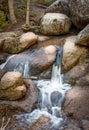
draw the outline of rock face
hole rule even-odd
[[[24,50],[25,49],[29,48],[31,45],[36,43],[37,41],[37,37],[34,33],[30,32],[20,35],[13,32],[6,32],[4,33],[0,33],[0,49],[6,52],[13,53],[18,53]]]
[[[1,79],[6,72],[5,70],[1,70],[0,68],[0,82],[1,80]]]
[[[83,87],[84,86],[89,86],[89,74],[88,74],[86,75],[85,75],[78,80],[76,84],[79,86]]]
[[[89,128],[89,120],[84,120],[86,119],[82,120],[82,125],[84,130],[88,130]]]
[[[77,36],[76,44],[85,46],[89,46],[89,24],[80,32],[79,33]]]
[[[71,81],[67,83],[71,83],[73,87],[72,89],[68,91],[65,97],[65,100],[63,106],[64,113],[69,117],[76,120],[76,119],[80,121],[81,120],[85,120],[86,124],[86,127],[84,126],[81,127],[85,130],[87,130],[89,126],[87,123],[87,122],[89,118],[89,108],[88,110],[89,102],[88,98],[89,96],[89,69],[89,52],[88,50],[86,58],[81,62],[70,70],[65,76],[66,78],[67,76],[67,80],[65,82],[68,80],[69,81]],[[83,125],[82,123],[81,125]]]
[[[68,37],[65,42],[63,50],[63,57],[62,61],[63,67],[64,72],[69,70],[75,66],[78,62],[86,57],[87,51],[84,47],[80,47],[75,45],[76,40],[76,36],[70,36],[72,37]]]
[[[9,112],[7,110],[9,109],[10,110],[12,110],[17,111],[17,110],[21,112],[21,111],[24,112],[31,112],[36,106],[37,108],[38,94],[38,90],[34,83],[30,79],[26,79],[24,80],[26,87],[27,85],[27,91],[25,96],[21,99],[14,101],[0,100],[0,111],[4,110],[5,110],[7,111],[6,112],[4,111],[5,113]],[[17,92],[16,95],[17,97]]]
[[[76,120],[69,120],[67,124],[66,123],[67,126],[62,130],[82,130],[79,124]],[[84,130],[85,130],[85,129],[84,128]]]
[[[8,54],[3,52],[0,52],[0,64],[4,63],[6,60],[8,56]]]
[[[14,100],[22,98],[26,93],[26,89],[27,90],[22,78],[21,73],[17,72],[7,72],[7,74],[6,72],[2,78],[1,77],[0,88],[0,99],[10,100]]]
[[[47,8],[46,12],[56,12],[63,13],[69,16],[71,19],[73,23],[76,27],[80,28],[80,29],[85,27],[89,22],[89,1],[87,0],[74,0],[76,1],[70,0],[57,0],[57,1],[52,4],[52,5]]]
[[[85,119],[89,118],[89,108],[88,110],[89,106],[89,99],[88,101],[89,93],[89,87],[87,86],[80,87],[78,86],[77,88],[77,86],[73,88],[68,92],[67,93],[65,99],[64,105],[63,109],[64,107],[64,112],[65,112],[67,116],[71,116],[72,118],[79,119]]]
[[[77,84],[80,84],[80,79],[81,77],[85,77],[85,75],[88,71],[88,64],[84,63],[80,64],[79,64],[74,67],[69,71],[66,73],[65,72],[64,78],[64,82],[67,83],[68,83],[74,86],[76,83],[77,81]],[[87,84],[85,82],[87,81],[84,80],[82,81],[81,85],[82,83],[84,84],[82,85]],[[83,82],[83,81],[85,81],[84,83]]]
[[[56,13],[46,13],[48,14],[44,15],[41,21],[41,30],[43,34],[54,35],[64,34],[68,33],[71,25],[70,19],[65,15],[63,14],[58,13],[60,14]]]
[[[18,71],[22,73],[24,77],[34,76],[39,74],[50,67],[53,63],[56,57],[56,47],[51,45],[48,46],[43,48],[41,48],[39,49],[34,51],[31,53],[30,54],[28,50],[26,53],[22,53],[12,57],[7,63],[5,67],[2,69],[9,71]]]

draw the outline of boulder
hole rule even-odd
[[[23,84],[23,79],[21,73],[17,72],[8,72],[5,74],[4,75],[1,79],[1,83],[2,87],[1,85],[0,89],[4,89],[2,90],[7,89],[11,87],[14,86],[15,88],[20,85]]]
[[[41,73],[45,70],[46,70],[52,65],[55,60],[56,56],[56,47],[52,45],[49,45],[49,46],[35,50],[31,53],[28,51],[24,53],[21,53],[12,57],[7,63],[3,69],[9,71],[18,71],[22,73],[24,77],[27,77],[39,75]]]
[[[76,82],[77,85],[82,87],[85,86],[89,86],[89,74],[87,74],[83,76]]]
[[[41,30],[43,34],[54,35],[64,34],[68,33],[71,25],[71,21],[70,20],[66,15],[58,13],[48,13],[44,15],[41,21]]]
[[[79,84],[82,85],[82,82],[84,86],[84,83],[86,84],[85,82],[87,82],[85,81],[84,83],[83,82],[84,80],[81,82],[82,79],[80,78],[85,77],[85,74],[88,72],[88,69],[89,69],[88,64],[85,63],[79,64],[75,66],[71,70],[66,73],[65,72],[64,79],[63,80],[65,83],[68,83],[74,86],[76,83],[77,82],[77,84]],[[80,83],[81,82],[81,84]]]
[[[25,49],[29,48],[29,47],[37,42],[37,37],[34,33],[30,32],[23,34],[22,35],[14,32],[6,32],[4,33],[0,33],[0,49],[6,52],[13,53],[18,53],[24,50]]]
[[[82,29],[80,28],[84,28],[88,23],[89,25],[89,1],[87,0],[73,0],[75,1],[71,0],[58,0],[56,1],[51,5],[47,8],[46,12],[48,13],[49,12],[56,12],[63,13],[70,17],[73,23],[76,27]]]
[[[89,23],[83,30],[79,32],[77,36],[76,43],[78,45],[80,45],[83,46],[81,45],[85,46],[89,46]]]
[[[19,112],[30,112],[35,108],[37,107],[38,97],[39,93],[38,95],[38,90],[36,86],[35,85],[32,80],[28,79],[24,79],[25,84],[27,88],[27,90],[26,95],[22,98],[18,100],[14,101],[0,100],[0,111],[4,110],[3,111],[4,113],[10,114],[10,112],[8,113],[7,109],[8,110],[11,110],[12,113],[14,109],[14,112],[18,111]],[[16,95],[17,97],[17,92]]]
[[[86,48],[77,46],[75,44],[76,40],[76,36],[71,36],[67,38],[64,45],[63,52],[63,60],[62,58],[63,71],[65,72],[71,69],[72,68],[86,57],[87,53],[87,52]]]
[[[36,35],[32,32],[28,32],[26,33],[25,33],[20,36],[20,43],[19,48],[20,48],[24,49],[25,47],[25,49],[32,45],[36,43],[38,38],[37,35]]]
[[[0,33],[0,49],[6,51],[4,52],[15,53],[17,51],[17,47],[19,43],[19,39],[17,38],[17,34],[13,32],[2,32],[4,33]]]
[[[81,87],[77,86],[75,87],[74,87],[70,90],[68,91],[65,97],[65,101],[63,107],[64,113],[69,117],[77,119],[88,119],[89,117],[89,106],[88,108],[89,104],[89,99],[88,101],[89,93],[89,86],[85,86]]]
[[[70,16],[73,23],[76,27],[81,29],[84,28],[88,23],[89,25],[89,0],[73,0],[75,1],[71,0],[68,0],[68,5],[70,12]]]
[[[7,72],[7,74],[6,72],[2,78],[1,77],[0,88],[0,99],[9,100],[16,100],[21,98],[26,94],[26,90],[27,90],[22,77],[21,73],[17,72]]]

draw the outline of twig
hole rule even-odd
[[[0,130],[5,130],[5,129],[9,123],[11,118],[8,118],[8,119],[5,125],[4,126],[5,118],[3,116],[2,121],[2,122]]]

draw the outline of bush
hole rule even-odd
[[[9,24],[8,23],[6,20],[6,16],[3,11],[0,11],[0,32],[2,32],[4,27],[5,27]]]

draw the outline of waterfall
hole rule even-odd
[[[63,130],[66,120],[67,119],[63,117],[62,110],[62,105],[64,98],[65,94],[67,91],[67,90],[71,89],[71,85],[63,83],[62,79],[61,68],[62,59],[63,47],[59,47],[57,53],[56,59],[54,64],[53,66],[51,80],[46,80],[48,81],[42,80],[34,81],[40,91],[39,106],[39,107],[30,113],[26,114],[19,115],[19,118],[21,118],[21,116],[25,118],[25,120],[31,124],[33,124],[35,122],[42,116],[48,117],[50,119],[52,126],[52,130]],[[28,68],[28,62],[25,67]],[[26,75],[26,73],[23,74]],[[17,117],[18,119],[18,116]]]
[[[37,85],[41,93],[41,98],[42,96],[41,100],[40,107],[42,110],[45,110],[54,115],[58,115],[56,114],[59,110],[59,113],[61,113],[61,108],[65,93],[67,93],[65,92],[71,88],[70,85],[66,84],[63,84],[62,81],[61,69],[62,57],[63,47],[59,47],[57,53],[56,60],[53,66],[52,72],[52,76],[50,81],[42,81],[44,80],[37,81]]]
[[[36,83],[41,95],[39,103],[39,108],[35,110],[29,115],[28,114],[29,119],[28,117],[29,122],[31,120],[30,124],[31,123],[32,123],[38,119],[39,119],[39,117],[43,115],[50,118],[52,123],[52,130],[62,130],[64,126],[65,122],[65,120],[62,115],[61,108],[62,110],[62,105],[64,98],[65,94],[67,91],[67,90],[71,89],[71,85],[67,84],[64,84],[62,80],[61,67],[62,59],[63,47],[59,47],[57,53],[56,60],[53,66],[52,73],[51,81],[50,79],[49,81],[41,80],[35,81],[35,83]]]

